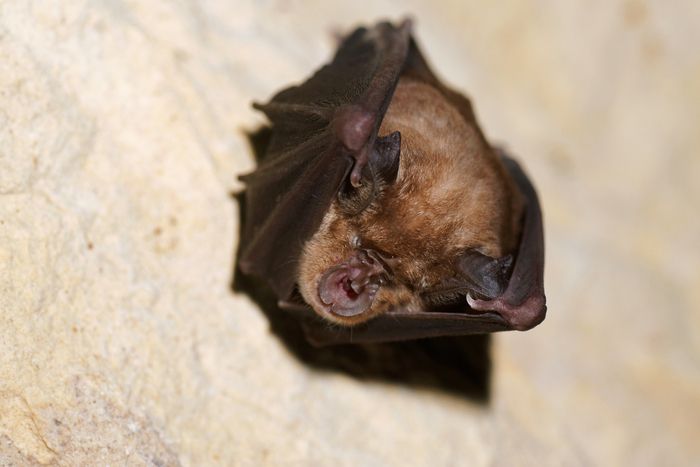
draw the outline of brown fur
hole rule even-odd
[[[399,172],[395,183],[386,186],[371,207],[354,217],[344,216],[336,201],[326,215],[319,230],[306,244],[301,257],[298,283],[305,300],[320,314],[331,321],[345,325],[353,325],[396,307],[415,311],[423,307],[418,292],[436,287],[446,278],[454,276],[454,259],[467,249],[476,249],[490,257],[499,257],[515,251],[523,203],[517,190],[493,150],[484,139],[475,121],[467,121],[439,91],[427,84],[402,77],[398,85],[379,132],[382,136],[398,130],[401,134],[401,151]],[[391,255],[395,260],[392,266],[396,281],[380,288],[370,310],[356,317],[340,317],[325,311],[318,296],[319,279],[328,268],[340,263],[350,256],[358,239],[361,246],[373,248]]]

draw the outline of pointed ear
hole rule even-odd
[[[505,290],[508,283],[509,271],[513,262],[513,256],[509,255],[499,258],[493,258],[485,255],[475,250],[469,250],[460,256],[457,260],[456,269],[467,281],[472,292],[482,297],[491,299],[500,296]]]
[[[398,172],[400,160],[400,155],[401,137],[400,132],[396,131],[386,136],[377,138],[373,150],[370,155],[369,162],[375,183],[377,183],[377,178],[379,178],[384,182],[389,183],[393,183],[396,179]]]
[[[337,195],[343,212],[352,216],[357,215],[365,209],[380,195],[382,187],[395,181],[398,173],[400,158],[400,146],[401,140],[400,133],[397,131],[386,136],[377,138],[370,153],[368,165],[362,170],[362,177],[359,186],[354,186],[349,179]]]

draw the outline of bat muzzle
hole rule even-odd
[[[320,299],[328,312],[341,317],[354,317],[369,311],[380,288],[386,281],[387,271],[383,263],[379,261],[371,251],[363,250],[357,250],[350,258],[342,263],[327,270],[322,276],[319,282],[318,293]]]

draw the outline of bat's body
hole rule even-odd
[[[383,185],[370,205],[359,214],[345,212],[341,200],[336,200],[326,214],[319,230],[305,245],[300,261],[298,284],[303,297],[321,315],[339,324],[357,324],[392,308],[418,312],[429,306],[423,294],[443,287],[445,279],[455,275],[454,260],[467,251],[475,250],[490,258],[499,258],[516,251],[523,204],[519,193],[496,154],[484,141],[475,122],[467,121],[440,92],[428,84],[404,78],[399,81],[378,134],[387,135],[397,131],[401,134],[401,155],[396,181]],[[347,275],[364,269],[381,281],[373,299],[365,301],[367,308],[356,314],[337,313],[339,306],[354,303],[347,296],[363,291],[362,281],[369,279],[363,275],[356,286],[347,290]],[[368,259],[379,264],[364,265],[359,261],[324,281],[324,273],[365,253],[367,248],[381,255],[381,260]],[[460,300],[466,304],[465,295],[445,294],[438,300]]]
[[[279,91],[268,104],[256,105],[272,122],[272,139],[255,173],[245,176],[247,211],[242,241],[241,270],[265,278],[284,307],[302,314],[308,339],[320,344],[354,341],[387,341],[446,335],[458,335],[531,328],[543,320],[546,308],[543,286],[544,249],[541,215],[536,193],[518,163],[489,145],[478,125],[469,100],[441,83],[432,73],[410,33],[409,21],[397,27],[383,22],[369,29],[359,28],[345,38],[331,62],[301,84]],[[352,328],[350,335],[332,330]],[[328,322],[344,325],[330,328]]]

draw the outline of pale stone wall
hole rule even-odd
[[[700,203],[700,3],[692,0],[673,2],[546,2],[515,0],[495,5],[477,1],[268,2],[65,1],[57,2],[0,2],[0,465],[593,465],[687,465],[700,457],[700,271],[698,207]],[[471,94],[486,132],[521,156],[540,190],[546,220],[549,317],[537,330],[494,337],[492,400],[487,406],[450,393],[375,380],[363,381],[340,372],[316,370],[295,359],[270,331],[267,319],[247,296],[230,291],[238,223],[237,206],[229,194],[242,188],[235,177],[252,169],[253,158],[244,133],[263,121],[249,106],[252,99],[264,100],[280,87],[303,78],[332,53],[332,31],[387,16],[395,19],[405,12],[413,14],[419,39],[434,67],[448,82]]]

